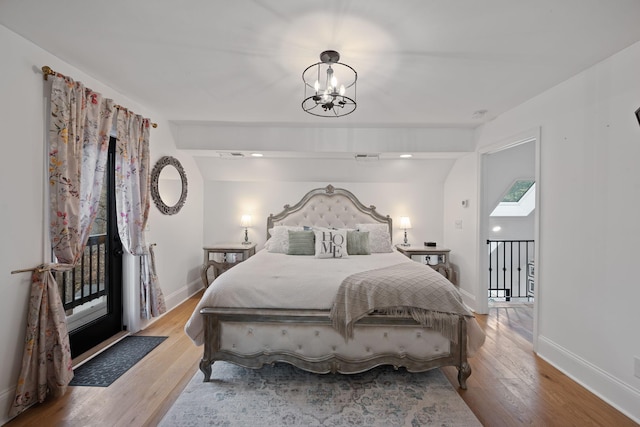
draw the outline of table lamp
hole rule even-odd
[[[411,229],[412,228],[410,218],[408,217],[400,217],[400,228],[404,228],[404,242],[400,245],[405,246],[409,246],[408,240],[407,237],[407,229]]]
[[[248,227],[251,227],[252,223],[251,219],[251,215],[242,215],[241,218],[241,226],[245,228],[244,235],[244,242],[243,240],[242,244],[248,245],[252,243],[248,240]]]

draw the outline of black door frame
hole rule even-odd
[[[115,202],[115,177],[116,137],[110,137],[107,165],[106,183],[107,189],[107,231],[105,264],[105,281],[107,289],[107,314],[84,325],[69,333],[72,357],[78,356],[123,330],[123,292],[122,257],[123,251],[117,228],[117,218]]]

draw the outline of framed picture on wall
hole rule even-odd
[[[534,283],[535,283],[533,278],[528,278],[527,281],[527,296],[532,297],[534,296]]]

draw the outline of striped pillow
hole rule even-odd
[[[293,231],[289,230],[288,233],[289,241],[287,253],[289,255],[315,255],[314,231]]]

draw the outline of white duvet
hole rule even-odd
[[[323,309],[330,310],[336,293],[342,282],[348,276],[355,273],[389,266],[405,262],[414,262],[405,256],[397,252],[350,256],[346,259],[320,259],[313,256],[295,256],[261,250],[252,257],[223,273],[208,287],[184,328],[187,334],[198,346],[203,343],[203,323],[200,310],[205,307],[281,308],[292,309]]]

